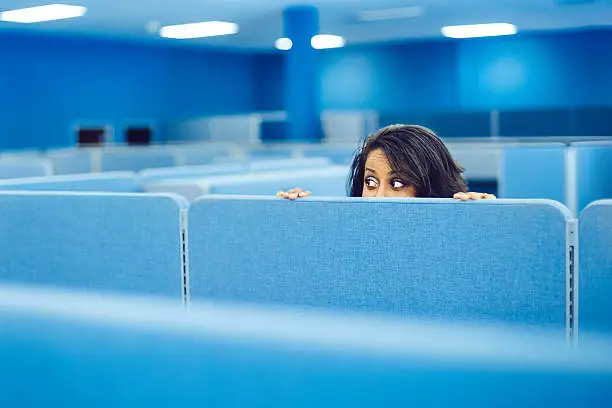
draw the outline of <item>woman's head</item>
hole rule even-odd
[[[461,168],[457,165],[442,141],[429,129],[414,125],[394,125],[383,128],[367,138],[353,160],[348,185],[348,194],[353,197],[425,197],[452,198],[454,193],[467,191]]]

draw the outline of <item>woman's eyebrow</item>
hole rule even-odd
[[[376,174],[376,171],[370,168],[366,167],[365,170],[370,172]]]

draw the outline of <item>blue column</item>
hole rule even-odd
[[[287,52],[285,67],[285,105],[288,118],[287,139],[293,142],[305,142],[320,141],[322,137],[322,128],[320,118],[319,68],[317,51],[311,47],[311,38],[319,33],[319,17],[318,10],[311,6],[292,6],[285,10],[283,16],[285,37],[290,38],[294,46]]]

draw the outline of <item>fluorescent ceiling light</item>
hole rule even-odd
[[[452,38],[468,38],[485,37],[496,36],[513,35],[517,33],[517,29],[514,25],[506,23],[495,23],[491,24],[481,24],[471,25],[451,26],[443,27],[441,31],[444,36]]]
[[[6,11],[0,13],[0,20],[8,22],[25,23],[33,23],[56,20],[80,17],[85,14],[87,9],[81,6],[76,6],[61,4],[52,4],[42,6]]]
[[[291,49],[293,45],[292,40],[288,38],[280,38],[275,41],[275,48],[280,49],[278,50],[286,51]]]
[[[420,17],[423,13],[423,8],[416,6],[410,6],[408,7],[394,8],[375,10],[369,10],[363,11],[358,14],[358,19],[363,22],[368,22],[400,19]]]
[[[340,48],[345,46],[346,42],[344,38],[340,36],[334,35],[317,35],[311,38],[311,46],[316,49],[321,49]]]
[[[239,30],[238,24],[220,21],[209,21],[205,22],[167,26],[160,28],[160,36],[167,38],[178,39],[185,39],[200,38],[236,34]]]

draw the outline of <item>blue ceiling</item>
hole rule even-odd
[[[21,30],[33,30],[37,32],[108,37],[144,41],[177,41],[161,39],[156,35],[155,26],[212,20],[222,20],[236,22],[241,26],[238,35],[194,40],[182,40],[191,45],[211,45],[227,47],[255,48],[272,50],[275,39],[282,36],[282,9],[293,4],[313,4],[321,10],[321,32],[345,36],[349,44],[395,40],[440,37],[440,27],[447,25],[484,23],[491,22],[508,22],[517,25],[520,31],[555,30],[612,26],[612,0],[306,0],[297,2],[289,0],[68,0],[1,0],[0,11],[61,2],[67,4],[82,5],[88,8],[87,14],[81,18],[32,24],[20,24],[0,22],[0,31]],[[363,22],[358,19],[359,12],[378,9],[418,6],[422,12],[419,16],[387,21]]]

